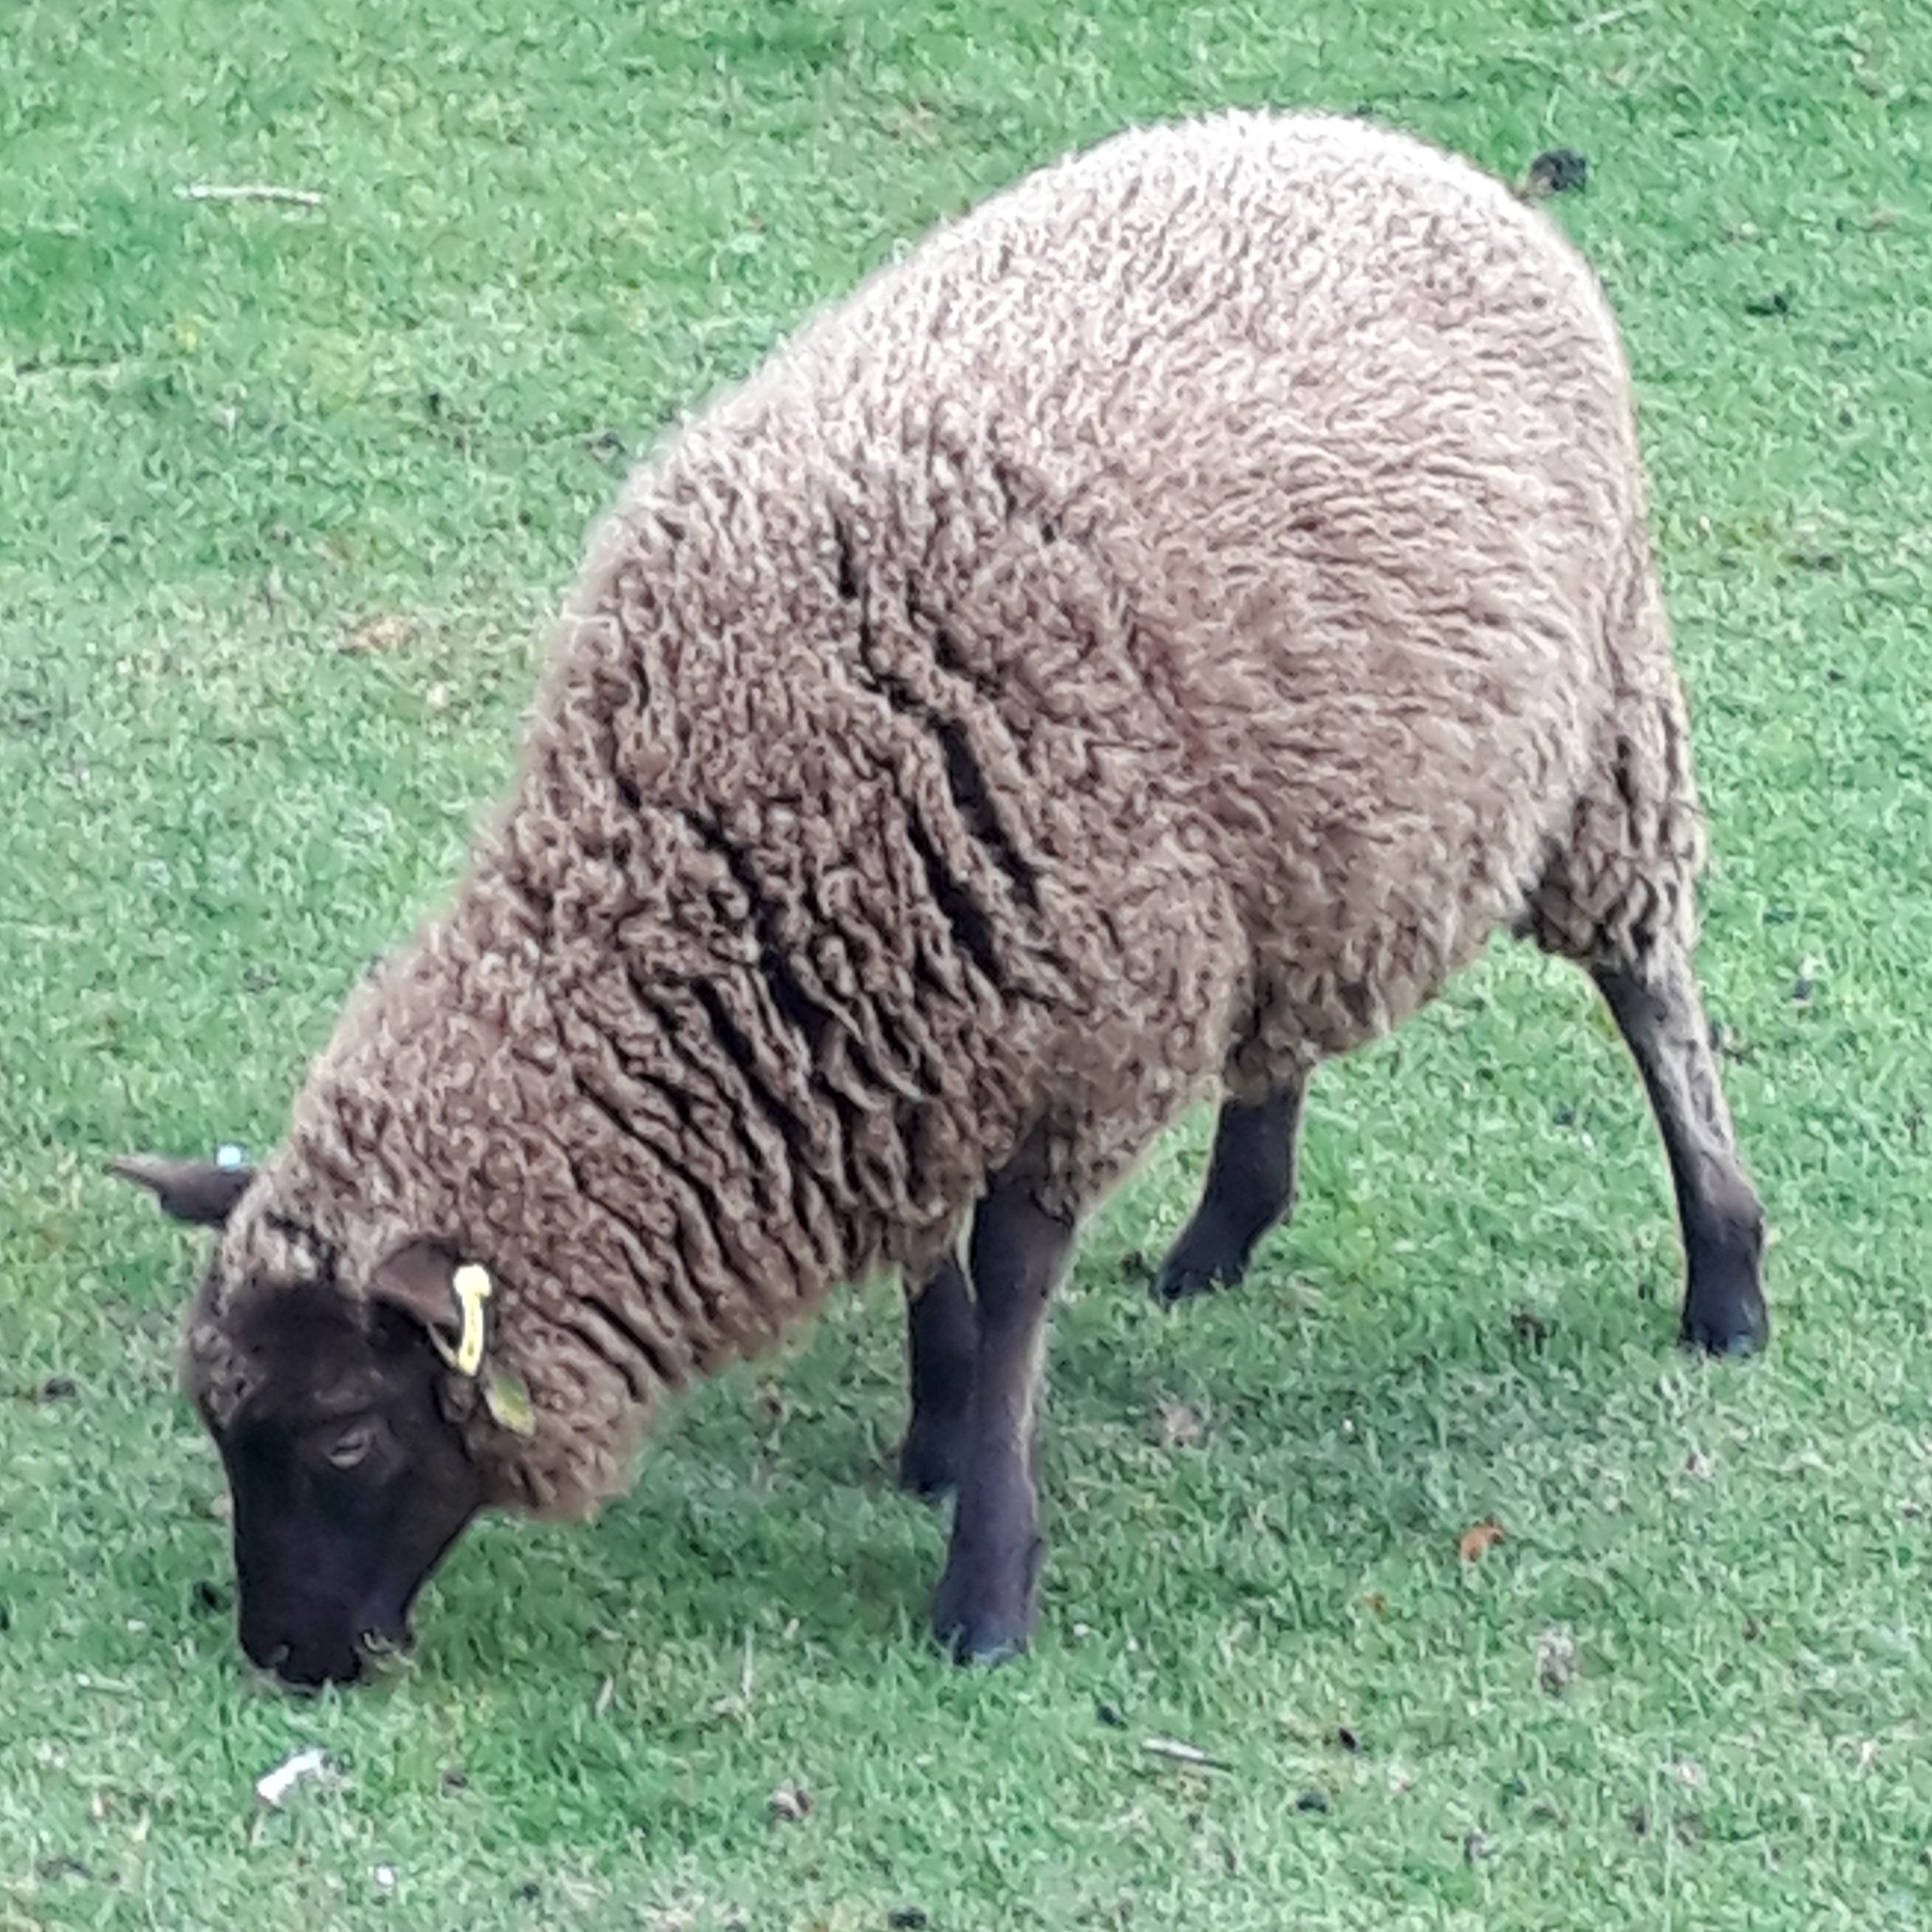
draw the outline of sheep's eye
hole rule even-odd
[[[334,1468],[345,1470],[358,1466],[366,1459],[375,1442],[375,1431],[372,1424],[364,1422],[351,1425],[334,1439],[326,1450],[327,1459]]]

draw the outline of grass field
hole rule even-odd
[[[1932,1312],[1923,1291],[1932,1177],[1932,12],[1856,0],[1304,0],[1290,8],[1079,0],[1052,16],[1022,2],[317,0],[0,0],[0,1927],[881,1928],[1891,1928],[1932,1924]],[[503,778],[549,611],[628,458],[900,240],[1024,168],[1136,116],[1252,100],[1364,108],[1513,173],[1559,142],[1588,154],[1589,188],[1556,208],[1602,273],[1626,326],[1716,850],[1701,961],[1742,1135],[1773,1218],[1774,1351],[1750,1368],[1701,1366],[1672,1348],[1678,1258],[1659,1152],[1634,1077],[1578,977],[1504,949],[1394,1041],[1321,1076],[1311,1096],[1304,1210],[1240,1294],[1164,1318],[1135,1275],[1185,1214],[1205,1124],[1178,1133],[1091,1230],[1055,1332],[1043,1635],[1030,1659],[998,1673],[956,1672],[922,1634],[944,1527],[889,1484],[902,1398],[894,1296],[849,1296],[787,1358],[735,1371],[672,1418],[630,1498],[588,1532],[491,1524],[461,1549],[422,1606],[415,1666],[370,1691],[298,1702],[252,1681],[233,1646],[219,1467],[172,1388],[173,1327],[198,1250],[98,1172],[113,1150],[268,1145],[346,988],[452,877],[475,812]],[[252,1780],[310,1742],[339,1774],[269,1815]],[[325,193],[322,208],[188,201],[182,185],[268,180]],[[1190,1741],[1228,1768],[1189,1771],[1144,1751],[1150,1735]],[[1465,1565],[1458,1537],[1492,1518],[1507,1540]]]

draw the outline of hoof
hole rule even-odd
[[[1030,1637],[1031,1616],[1001,1616],[978,1612],[966,1612],[952,1618],[943,1618],[936,1610],[933,1621],[934,1634],[943,1649],[956,1665],[995,1666],[1014,1659],[1026,1652]]]
[[[1712,1357],[1742,1360],[1761,1353],[1768,1343],[1769,1328],[1767,1312],[1760,1298],[1703,1307],[1685,1306],[1680,1323],[1679,1339],[1682,1345]]]
[[[1035,1622],[1035,1584],[1043,1546],[1036,1540],[1016,1564],[961,1568],[950,1562],[935,1597],[931,1624],[936,1639],[957,1664],[998,1664],[1022,1654],[1028,1647]]]
[[[1157,1303],[1167,1306],[1238,1286],[1246,1273],[1246,1256],[1217,1255],[1200,1251],[1190,1252],[1191,1245],[1184,1237],[1163,1261],[1149,1287],[1150,1296]]]
[[[937,1504],[958,1486],[959,1457],[951,1435],[940,1430],[915,1426],[909,1430],[898,1454],[897,1478],[900,1489],[922,1502]]]

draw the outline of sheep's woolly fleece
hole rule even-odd
[[[1588,269],[1545,219],[1474,169],[1407,139],[1342,118],[1232,116],[1125,134],[1020,182],[882,271],[679,434],[628,482],[569,600],[514,788],[447,910],[356,997],[300,1094],[289,1138],[238,1207],[190,1322],[190,1384],[218,1420],[240,1399],[247,1365],[226,1338],[238,1300],[331,1276],[353,1298],[385,1254],[427,1236],[488,1267],[497,1282],[491,1359],[527,1384],[538,1426],[528,1442],[494,1426],[457,1377],[447,1396],[502,1502],[574,1514],[618,1490],[650,1398],[764,1341],[842,1280],[931,1263],[1000,1165],[1040,1129],[1054,1211],[1085,1210],[1214,1076],[1240,1094],[1364,1041],[1418,1006],[1503,926],[1583,958],[1688,927],[1700,827],[1649,550],[1625,369],[1612,320]]]

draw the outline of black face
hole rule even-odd
[[[452,1257],[430,1243],[413,1243],[388,1258],[356,1298],[328,1276],[302,1287],[244,1288],[216,1324],[222,1347],[241,1361],[214,1416],[206,1385],[196,1397],[224,1461],[232,1498],[240,1641],[250,1658],[292,1684],[308,1688],[361,1676],[374,1647],[407,1642],[409,1610],[423,1583],[487,1498],[485,1482],[440,1406],[446,1372],[429,1335],[454,1316]],[[109,1171],[149,1191],[166,1214],[194,1226],[223,1228],[256,1178],[248,1167],[138,1155],[110,1162]]]
[[[252,1362],[254,1393],[224,1429],[214,1430],[232,1490],[240,1642],[251,1660],[300,1687],[354,1679],[365,1670],[372,1647],[406,1644],[410,1609],[422,1584],[485,1500],[481,1478],[437,1403],[442,1370],[420,1325],[390,1308],[371,1308],[366,1332],[350,1303],[332,1287],[261,1295],[236,1340]]]

